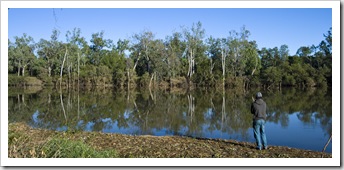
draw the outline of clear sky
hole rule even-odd
[[[249,39],[257,42],[259,50],[264,47],[268,48],[279,47],[284,44],[288,45],[290,55],[294,55],[299,47],[304,46],[318,45],[324,38],[323,34],[326,34],[332,25],[332,8],[324,8],[143,8],[139,9],[135,8],[109,8],[105,9],[79,8],[31,8],[27,9],[23,8],[11,8],[8,12],[9,17],[8,26],[8,37],[12,42],[15,36],[21,36],[25,33],[34,38],[34,42],[38,42],[41,38],[49,40],[54,28],[58,29],[61,33],[59,38],[62,42],[66,40],[65,35],[68,30],[71,31],[75,28],[81,28],[81,34],[89,43],[92,33],[104,31],[104,38],[113,40],[116,43],[119,38],[124,39],[129,39],[133,34],[138,33],[144,30],[149,30],[155,33],[155,37],[162,39],[176,31],[181,32],[181,26],[191,27],[193,23],[200,21],[206,32],[206,39],[210,36],[217,38],[224,38],[229,36],[229,31],[236,30],[238,33],[244,24],[251,34]]]

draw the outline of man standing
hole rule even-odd
[[[266,112],[266,103],[263,101],[261,92],[259,92],[256,94],[256,98],[254,102],[252,103],[251,108],[251,112],[254,116],[253,121],[253,129],[255,140],[256,138],[257,149],[260,150],[262,149],[262,143],[265,150],[266,148],[267,150],[267,141],[265,131]]]

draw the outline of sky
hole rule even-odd
[[[171,36],[173,32],[182,32],[182,27],[191,28],[193,23],[201,22],[202,26],[205,30],[205,39],[211,36],[217,38],[224,38],[229,36],[229,32],[233,30],[239,32],[244,25],[251,34],[248,40],[256,40],[259,49],[264,47],[269,48],[279,47],[285,44],[289,46],[289,55],[294,55],[300,46],[306,46],[317,45],[322,41],[332,25],[332,8],[11,8],[8,12],[8,37],[13,42],[15,36],[21,36],[25,33],[30,36],[38,43],[41,38],[49,40],[53,30],[57,28],[60,32],[59,40],[66,41],[66,36],[67,31],[71,31],[75,28],[81,28],[81,36],[85,37],[90,45],[91,34],[104,31],[104,38],[113,40],[115,44],[118,39],[129,39],[135,34],[147,30],[151,31],[155,34],[155,38],[163,39],[167,36]]]

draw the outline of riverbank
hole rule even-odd
[[[75,131],[61,132],[49,130],[32,128],[24,123],[9,123],[8,144],[9,142],[8,150],[10,158],[30,158],[34,157],[38,158],[47,157],[83,157],[119,158],[322,158],[331,158],[333,154],[312,151],[292,148],[279,146],[271,146],[266,150],[256,150],[253,143],[230,140],[205,139],[175,136],[161,136],[161,137],[146,135],[138,136],[93,132]]]

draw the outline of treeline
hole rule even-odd
[[[250,32],[243,26],[240,31],[230,31],[227,37],[216,38],[212,37],[205,38],[205,31],[202,27],[201,21],[193,24],[191,28],[184,28],[179,32],[174,32],[164,39],[157,39],[151,31],[146,30],[135,34],[129,39],[123,40],[119,39],[116,43],[112,40],[104,38],[104,32],[93,33],[89,43],[81,35],[81,30],[76,28],[66,33],[66,42],[59,41],[60,32],[54,29],[49,40],[41,39],[36,44],[32,37],[25,34],[21,37],[15,36],[15,42],[8,41],[8,61],[9,85],[21,85],[26,76],[36,77],[38,82],[31,84],[39,84],[51,86],[74,87],[79,86],[112,86],[124,88],[147,87],[161,87],[165,88],[178,87],[214,87],[218,86],[229,87],[239,87],[248,88],[252,86],[268,88],[286,86],[308,87],[317,86],[330,86],[332,82],[332,28],[324,36],[324,40],[317,45],[299,47],[295,55],[290,55],[287,44],[280,47],[258,49],[256,41],[249,41]]]

